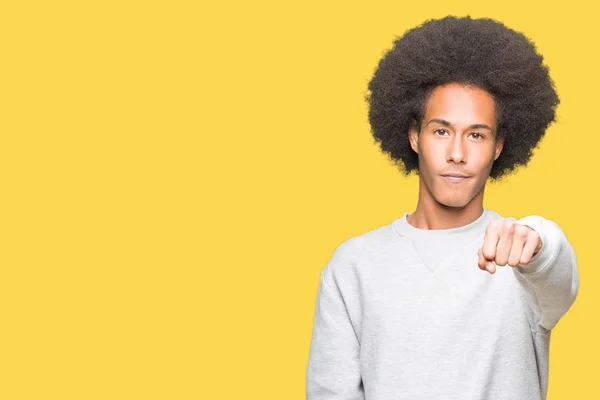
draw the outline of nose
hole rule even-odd
[[[453,161],[457,163],[462,163],[466,162],[466,152],[465,148],[466,144],[463,139],[462,135],[456,134],[458,135],[454,135],[449,145],[447,159],[448,162]]]

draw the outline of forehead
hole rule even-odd
[[[434,88],[428,100],[425,111],[424,119],[427,121],[432,118],[438,118],[446,120],[454,124],[460,125],[463,124],[467,125],[483,123],[495,126],[496,122],[495,104],[493,96],[486,91],[480,88],[463,84],[451,83]]]

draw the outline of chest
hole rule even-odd
[[[510,266],[498,267],[494,275],[477,268],[477,252],[471,257],[450,258],[442,262],[432,271],[420,257],[408,257],[395,265],[386,265],[384,272],[380,271],[364,280],[362,291],[363,305],[362,334],[367,347],[369,340],[377,342],[379,347],[383,343],[390,343],[407,351],[420,347],[436,350],[440,344],[446,344],[445,348],[454,348],[458,351],[471,345],[486,335],[500,336],[526,332],[528,327],[523,307],[524,303],[522,290]]]

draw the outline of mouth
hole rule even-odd
[[[469,176],[456,174],[448,174],[446,175],[441,175],[442,177],[451,182],[461,182],[466,180],[470,178]]]

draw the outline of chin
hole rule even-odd
[[[442,205],[446,207],[453,208],[463,208],[469,204],[470,200],[468,199],[455,199],[457,198],[449,199],[437,198],[436,200]]]

